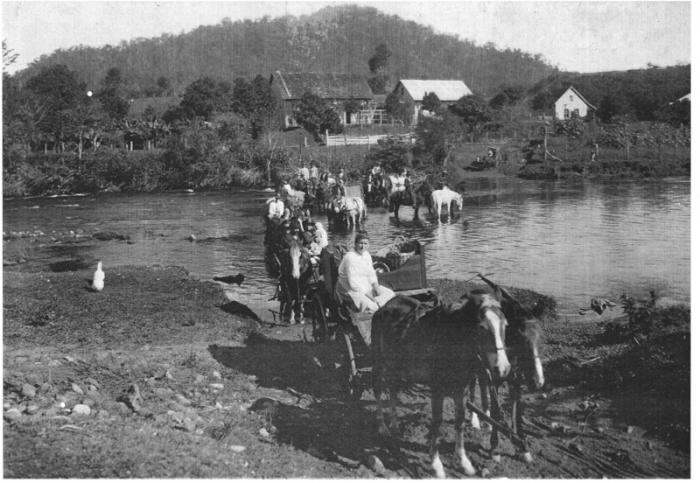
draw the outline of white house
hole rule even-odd
[[[571,118],[575,114],[582,118],[587,116],[589,111],[597,109],[589,102],[571,85],[559,98],[555,103],[555,111],[554,115],[556,119],[563,120]]]
[[[453,104],[462,97],[472,95],[472,91],[460,80],[427,80],[401,79],[392,91],[399,94],[401,103],[408,103],[413,107],[409,122],[413,124],[417,123],[423,99],[426,94],[433,93],[437,96],[443,106],[447,106]]]

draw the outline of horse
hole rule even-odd
[[[471,381],[469,389],[472,404],[475,398],[475,387],[478,379],[481,398],[481,405],[487,416],[493,415],[500,419],[501,412],[498,403],[498,390],[501,384],[505,382],[508,387],[510,399],[512,400],[511,425],[518,439],[514,442],[526,463],[531,463],[533,459],[527,445],[526,437],[523,427],[523,420],[522,385],[526,384],[531,389],[541,389],[545,381],[541,358],[541,350],[542,332],[539,323],[534,319],[529,319],[516,324],[510,323],[506,331],[507,350],[511,364],[511,372],[505,380],[494,379],[486,373],[479,374]],[[495,455],[499,442],[497,429],[492,426],[491,431],[491,454]],[[477,413],[472,411],[471,426],[476,429],[480,428],[480,421]]]
[[[346,196],[338,198],[338,202],[335,206],[336,213],[342,213],[345,218],[346,225],[349,229],[351,226],[358,227],[362,220],[366,219],[367,215],[365,203],[361,197],[351,197]]]
[[[482,274],[477,275],[493,289],[501,291],[503,300],[503,310],[510,322],[506,329],[506,344],[512,366],[511,374],[504,380],[498,380],[483,372],[470,383],[470,395],[473,403],[475,396],[475,385],[478,378],[480,389],[482,407],[489,417],[489,406],[496,417],[500,417],[497,394],[499,386],[505,381],[509,389],[509,395],[513,403],[511,414],[511,424],[519,440],[516,444],[526,462],[530,463],[533,459],[529,452],[522,424],[521,385],[526,384],[531,389],[541,389],[545,381],[541,358],[542,331],[533,311],[524,307],[505,288],[501,288]],[[491,451],[494,455],[498,445],[498,434],[492,426],[491,443]],[[477,414],[473,411],[471,423],[472,427],[479,429],[479,419]]]
[[[304,208],[307,201],[307,194],[303,191],[299,191],[292,189],[282,189],[282,199],[285,203],[288,208],[293,211],[296,209],[301,210]]]
[[[302,298],[306,284],[311,276],[313,271],[308,250],[304,248],[301,241],[293,238],[287,240],[289,247],[278,252],[276,255],[279,259],[280,267],[280,312],[284,321],[289,323],[291,320],[291,313],[294,309],[295,321],[298,323],[302,322],[303,313]]]
[[[455,427],[457,436],[455,452],[463,472],[473,476],[476,472],[466,454],[464,444],[465,409],[463,399],[466,388],[476,374],[486,369],[499,378],[505,378],[511,369],[504,343],[507,322],[500,305],[501,295],[499,290],[494,293],[482,290],[474,290],[464,295],[460,303],[448,308],[440,305],[429,310],[416,300],[404,295],[397,295],[375,313],[372,320],[371,344],[373,389],[377,403],[377,419],[379,435],[387,436],[392,433],[385,423],[381,396],[385,387],[389,388],[391,416],[390,428],[396,428],[396,404],[398,391],[403,383],[427,383],[431,392],[432,418],[429,435],[431,465],[436,477],[444,479],[445,473],[437,448],[437,441],[442,420],[443,401],[447,394],[453,398],[455,405]]]
[[[407,184],[406,190],[402,191],[392,191],[391,182],[387,177],[385,188],[386,198],[390,212],[393,212],[397,222],[399,218],[398,214],[400,206],[412,206],[414,209],[414,221],[419,219],[418,211],[421,205],[426,204],[431,208],[428,200],[432,189],[427,180]]]
[[[439,221],[441,214],[442,205],[447,205],[448,221],[452,213],[452,204],[454,203],[461,212],[463,205],[463,199],[462,195],[444,186],[442,189],[432,191],[431,198],[433,212],[437,217]]]

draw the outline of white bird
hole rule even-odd
[[[91,289],[98,292],[103,290],[104,286],[104,281],[105,275],[102,269],[102,263],[100,260],[97,265],[97,268],[94,273]]]

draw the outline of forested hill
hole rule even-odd
[[[432,28],[385,14],[372,7],[340,6],[325,8],[312,15],[298,18],[290,16],[231,22],[228,18],[213,26],[202,26],[190,32],[178,35],[165,34],[157,38],[124,40],[120,45],[97,48],[78,46],[44,56],[16,75],[25,80],[37,74],[42,67],[57,64],[64,64],[79,75],[89,86],[97,86],[111,67],[119,68],[131,96],[162,94],[162,86],[167,84],[174,93],[181,93],[188,84],[204,76],[231,81],[238,77],[251,78],[258,74],[267,75],[276,70],[291,71],[340,72],[370,74],[368,63],[378,45],[384,43],[391,54],[385,69],[390,86],[399,78],[436,78],[463,79],[472,90],[485,96],[493,95],[502,84],[531,85],[557,71],[539,56],[515,50],[498,50],[492,45],[480,46],[452,35],[438,34]],[[462,37],[469,38],[469,25],[465,25]]]

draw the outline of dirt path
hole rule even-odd
[[[375,438],[373,394],[366,392],[357,404],[343,400],[336,369],[342,354],[336,342],[310,344],[307,326],[286,327],[264,326],[233,313],[217,284],[195,281],[179,268],[121,267],[108,274],[105,291],[96,294],[86,289],[87,272],[37,273],[4,272],[4,476],[15,478],[193,477],[202,478],[319,478],[430,477],[426,443],[429,403],[424,387],[401,394],[401,434],[392,445]],[[517,457],[511,444],[503,440],[501,462],[490,459],[487,431],[468,429],[468,454],[482,476],[517,478],[688,478],[690,474],[689,439],[689,358],[689,338],[685,329],[640,341],[607,341],[597,316],[553,319],[546,324],[545,372],[548,382],[543,391],[527,395],[526,425],[535,462],[528,465]],[[451,455],[453,436],[449,406],[440,453]],[[443,458],[449,477],[461,476],[450,457]],[[459,293],[460,284],[443,284],[444,293]]]

